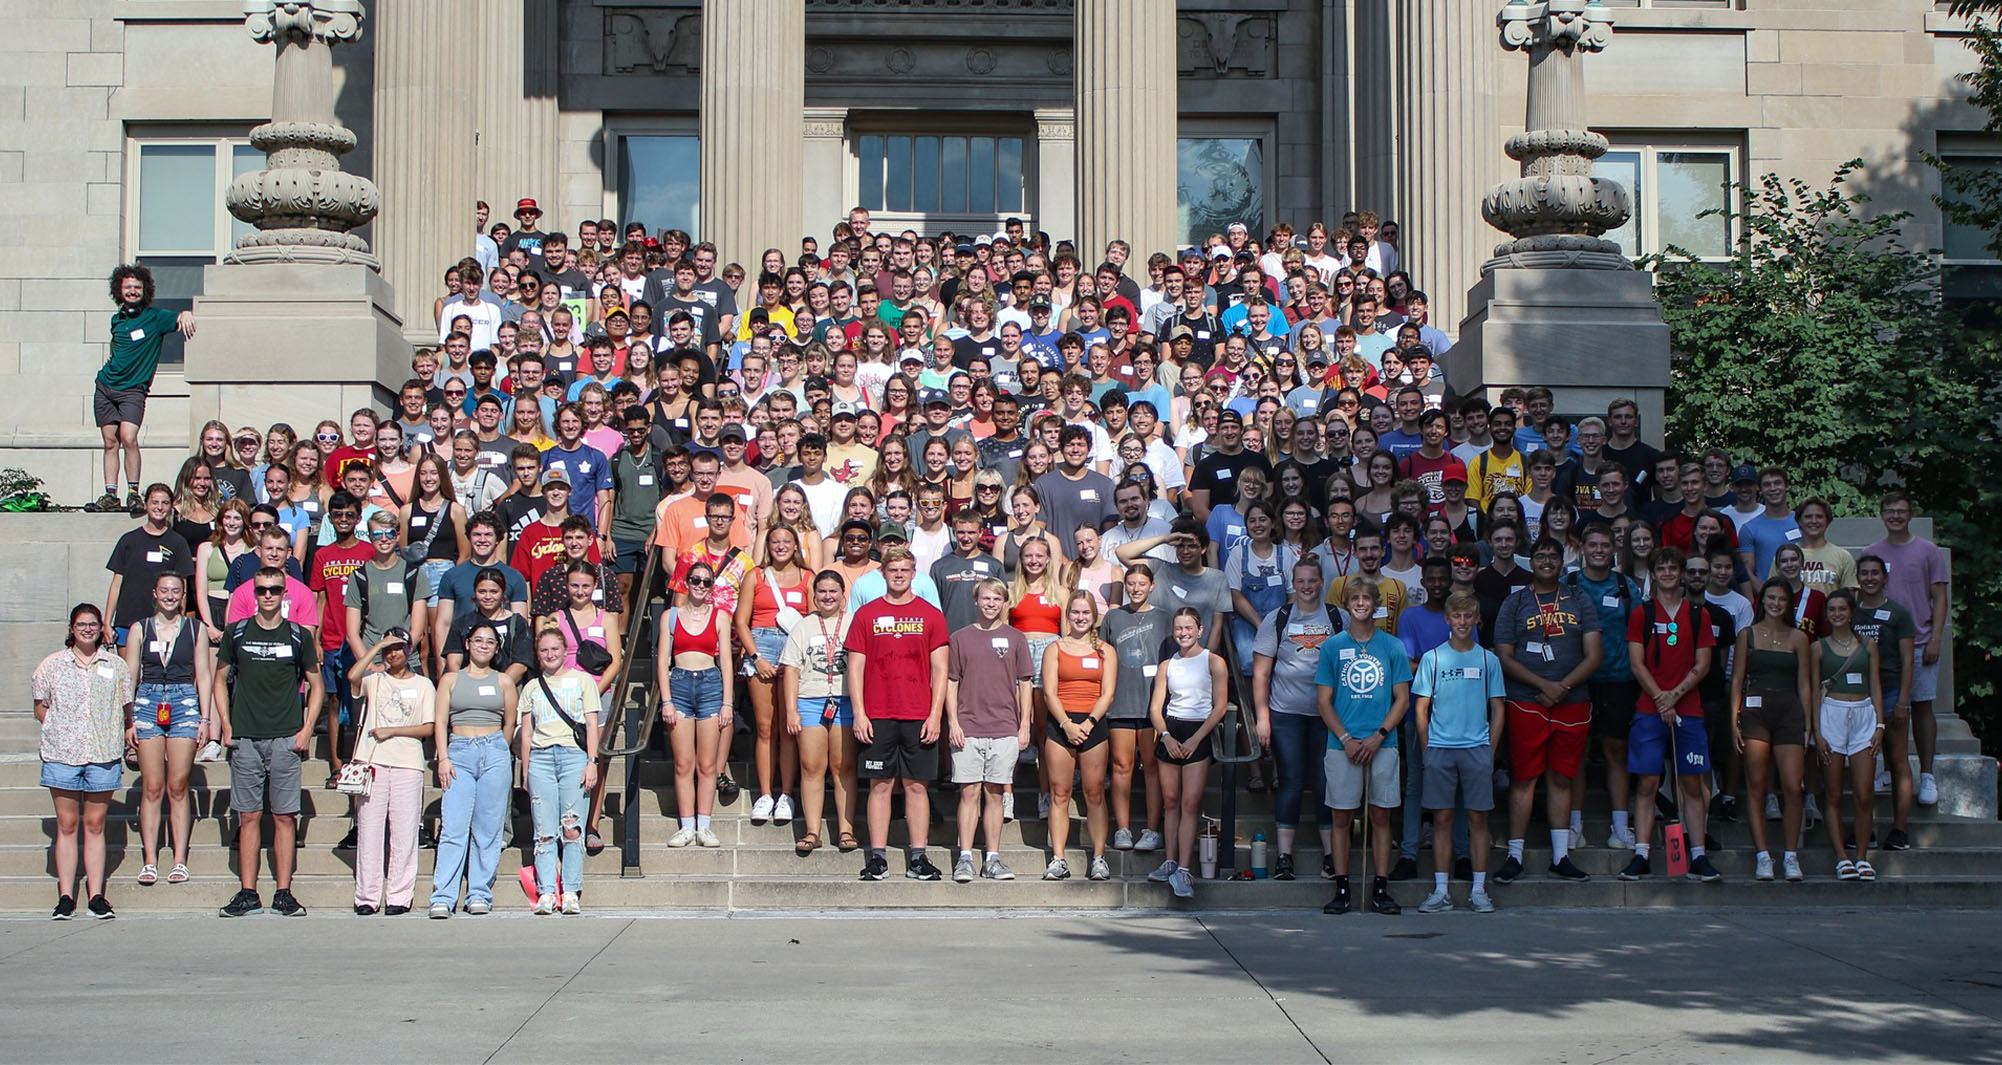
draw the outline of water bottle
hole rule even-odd
[[[1264,879],[1268,878],[1267,857],[1268,849],[1266,839],[1261,832],[1253,836],[1251,844],[1251,862],[1253,877],[1257,879]]]
[[[1219,838],[1213,829],[1208,829],[1198,840],[1199,869],[1201,877],[1206,880],[1214,880],[1217,874]]]

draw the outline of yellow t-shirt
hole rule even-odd
[[[1818,589],[1826,593],[1842,588],[1856,588],[1855,558],[1848,550],[1826,542],[1820,548],[1802,547],[1803,564],[1800,576],[1805,587]]]
[[[1391,635],[1397,635],[1397,623],[1406,604],[1406,589],[1401,581],[1380,570],[1375,580],[1382,597],[1375,616],[1380,630]],[[1330,582],[1325,600],[1333,616],[1339,621],[1345,609],[1345,595],[1350,582],[1366,581],[1372,579],[1360,573],[1352,573]]]
[[[544,692],[544,682],[562,705],[562,711],[580,724],[587,724],[601,713],[602,706],[595,678],[575,669],[567,669],[553,676],[544,677],[541,683],[532,674],[520,684],[519,710],[533,730],[532,748],[559,746],[577,747],[570,725],[550,703]]]
[[[1484,511],[1494,496],[1505,491],[1525,496],[1531,488],[1527,470],[1527,457],[1521,451],[1512,451],[1506,459],[1496,456],[1491,448],[1478,454],[1468,465],[1469,483],[1467,497],[1469,501]]]

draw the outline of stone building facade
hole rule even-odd
[[[443,268],[467,250],[471,202],[538,198],[558,227],[596,216],[690,229],[741,261],[829,229],[855,203],[872,207],[882,227],[969,230],[1015,214],[1058,237],[1129,238],[1144,254],[1245,220],[1255,230],[1368,208],[1401,222],[1405,259],[1449,330],[1498,235],[1479,219],[1480,194],[1512,170],[1499,145],[1523,124],[1523,60],[1497,45],[1498,0],[574,0],[369,0],[364,37],[336,53],[337,115],[361,140],[344,164],[381,188],[383,213],[368,230],[411,336],[425,333]],[[90,377],[105,356],[106,274],[118,260],[151,262],[167,301],[191,300],[237,230],[221,201],[232,174],[263,165],[244,134],[271,111],[271,54],[244,34],[240,0],[0,1],[0,236],[0,465],[23,465],[72,503],[94,489],[97,439],[89,418]],[[1971,64],[1957,23],[1931,0],[1623,0],[1614,47],[1589,67],[1592,124],[1615,144],[1600,166],[1635,186],[1636,219],[1617,235],[1634,255],[1673,244],[1722,252],[1733,235],[1699,211],[1723,203],[1720,183],[1772,172],[1817,183],[1850,157],[1869,163],[1861,180],[1884,208],[1914,210],[1913,244],[1943,247],[1971,286],[1987,278],[1979,239],[1943,229],[1922,152],[2001,158],[1951,80]],[[159,381],[145,437],[155,476],[188,448],[191,415],[185,386],[170,366]]]

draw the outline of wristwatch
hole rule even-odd
[[[1387,729],[1381,727],[1376,730],[1376,735],[1381,738],[1389,738],[1390,734]]]

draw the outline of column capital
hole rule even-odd
[[[1038,142],[1074,141],[1076,136],[1076,110],[1071,107],[1055,108],[1038,108],[1033,111]]]
[[[840,140],[846,137],[846,125],[849,109],[844,106],[831,107],[806,107],[802,109],[802,133],[807,140]]]

